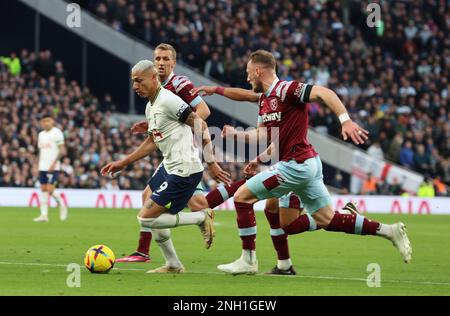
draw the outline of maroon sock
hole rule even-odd
[[[235,202],[235,205],[237,213],[237,222],[239,230],[239,234],[242,241],[242,248],[248,250],[256,250],[256,245],[255,241],[256,237],[256,221],[255,214],[253,208],[253,204],[243,203],[239,202]]]
[[[302,233],[310,230],[310,219],[308,215],[305,214],[300,216],[295,220],[291,223],[285,227],[283,229],[287,235]],[[318,228],[312,228],[311,226],[311,230],[317,229]],[[314,222],[314,227],[315,227],[315,223]]]
[[[327,228],[324,228],[329,231],[335,231],[344,232],[350,234],[372,235],[376,235],[377,228],[379,227],[379,222],[369,220],[361,215],[347,214],[342,214],[335,212],[334,216]]]
[[[221,204],[225,201],[231,197],[233,197],[235,193],[239,188],[243,184],[247,181],[243,179],[228,185],[222,185],[213,190],[206,195],[206,199],[210,208],[214,208]]]
[[[147,255],[149,254],[151,239],[152,241],[152,233],[150,232],[146,232],[142,231],[140,233],[140,237],[137,252]]]
[[[270,232],[274,248],[277,252],[278,258],[280,260],[285,260],[290,258],[288,246],[287,234],[283,230],[280,226],[279,215],[278,213],[272,213],[265,209],[265,214],[271,228],[271,232]]]

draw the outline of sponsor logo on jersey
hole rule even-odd
[[[281,116],[282,112],[274,112],[270,113],[265,113],[262,115],[262,119],[264,123],[274,121],[279,121],[281,120]]]
[[[300,83],[299,84],[294,93],[295,97],[296,95],[303,103],[303,94],[306,87],[306,84]]]
[[[276,110],[278,106],[278,102],[276,98],[273,99],[269,101],[270,108],[274,111]]]
[[[152,132],[152,134],[155,140],[158,140],[163,138],[163,134],[159,131],[155,129],[153,129]]]

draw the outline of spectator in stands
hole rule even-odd
[[[433,180],[433,184],[435,189],[436,196],[447,196],[448,192],[447,193],[447,189],[444,183],[442,182],[440,177],[438,176]]]
[[[428,177],[426,176],[423,181],[418,190],[417,195],[419,197],[435,197],[435,190],[433,185],[433,181]]]
[[[399,161],[402,166],[409,168],[413,168],[414,164],[414,153],[412,149],[412,144],[410,140],[409,140],[407,141],[406,141],[400,152],[400,156]]]
[[[21,64],[20,60],[14,52],[12,52],[10,56],[11,57],[4,57],[0,56],[0,62],[7,66],[9,70],[9,71],[13,76],[17,76],[20,75],[21,71]]]
[[[415,168],[419,173],[424,174],[429,174],[431,170],[430,161],[430,160],[429,156],[425,153],[425,149],[424,145],[420,144],[419,144],[413,158]]]
[[[363,182],[361,190],[361,194],[366,195],[372,195],[377,193],[377,179],[369,172],[367,175],[367,177]]]

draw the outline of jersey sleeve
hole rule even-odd
[[[169,100],[166,107],[167,111],[167,115],[173,119],[179,120],[180,121],[184,123],[189,115],[192,112],[192,108],[180,98],[176,97]]]
[[[308,103],[313,85],[297,81],[293,81],[289,86],[287,89],[286,95],[286,99],[289,104],[293,106],[296,106]]]
[[[195,88],[194,87],[194,86],[190,80],[185,77],[182,77],[178,80],[174,80],[173,85],[174,83],[174,88],[177,95],[181,97],[185,102],[195,109],[196,106],[203,101],[203,100],[200,95],[196,94],[191,94],[190,91]]]

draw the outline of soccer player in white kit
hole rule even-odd
[[[60,195],[55,188],[57,182],[60,169],[60,159],[65,153],[64,140],[64,136],[61,130],[54,126],[54,120],[51,114],[46,114],[41,117],[40,123],[43,130],[38,134],[39,162],[39,180],[41,188],[40,209],[40,216],[34,219],[35,222],[48,222],[48,212],[49,196],[52,196],[56,201],[59,207],[61,221],[67,220],[68,211],[62,200]]]
[[[101,170],[102,175],[115,174],[129,165],[147,156],[158,149],[162,152],[164,158],[162,163],[152,176],[149,185],[151,192],[150,198],[146,200],[138,215],[138,220],[142,231],[147,231],[153,236],[159,244],[167,262],[163,268],[169,272],[183,272],[184,268],[176,254],[172,244],[167,244],[163,241],[170,239],[170,232],[169,228],[186,225],[199,225],[205,242],[209,247],[214,237],[213,217],[215,213],[210,209],[189,213],[181,212],[192,196],[201,179],[204,168],[199,155],[199,150],[194,144],[192,129],[198,127],[201,137],[209,173],[216,181],[230,183],[230,175],[221,169],[214,158],[213,149],[207,125],[182,99],[170,91],[162,87],[158,77],[158,72],[154,64],[147,60],[142,60],[133,67],[132,72],[133,87],[137,94],[148,99],[145,113],[148,123],[148,137],[136,150],[121,160],[109,163]],[[148,273],[157,273],[154,269]]]

